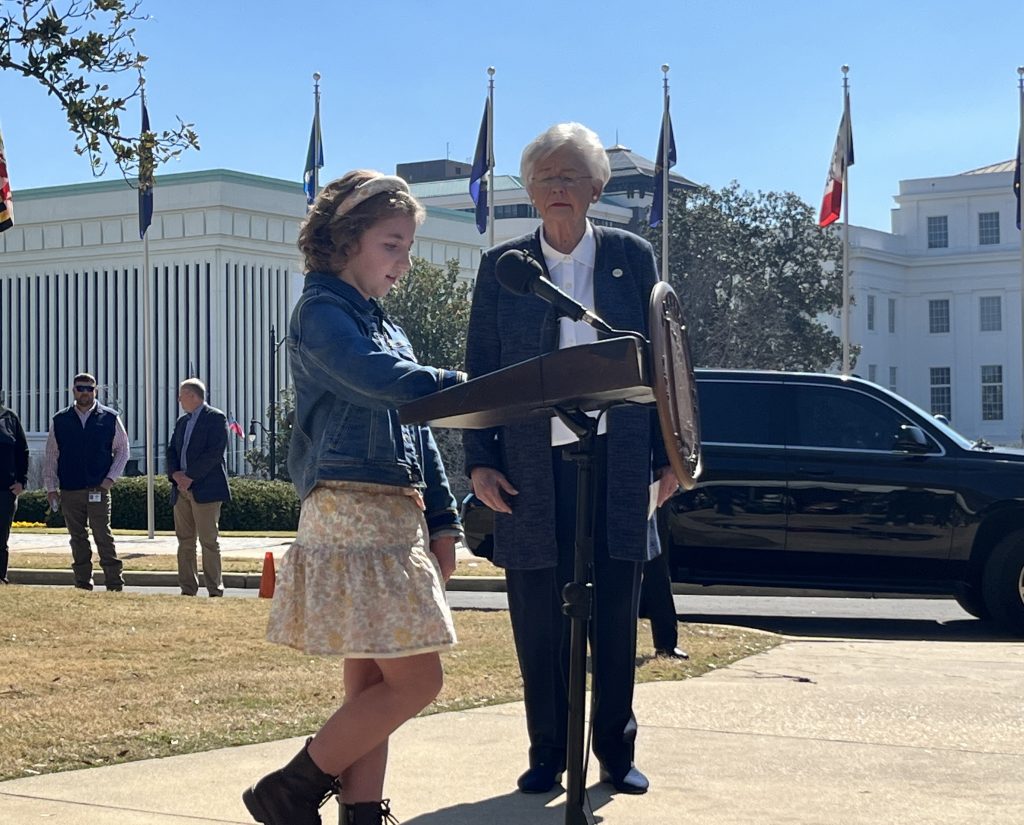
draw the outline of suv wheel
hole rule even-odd
[[[1018,530],[1004,537],[995,547],[985,566],[982,590],[986,604],[990,611],[993,619],[1006,628],[1016,633],[1024,633],[1024,530]]]

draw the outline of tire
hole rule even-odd
[[[977,588],[963,589],[963,591],[955,595],[955,598],[960,607],[969,614],[980,620],[987,621],[992,618],[992,614],[984,600],[982,593]]]
[[[984,601],[990,612],[993,620],[1016,635],[1024,635],[1024,530],[1018,530],[1004,537],[995,547],[984,568],[982,587]]]

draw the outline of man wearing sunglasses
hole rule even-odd
[[[43,465],[43,479],[51,508],[61,510],[70,536],[75,588],[93,590],[92,550],[89,539],[90,529],[97,548],[107,591],[123,590],[122,562],[118,559],[110,526],[110,489],[123,472],[129,456],[129,439],[116,411],[96,401],[97,381],[90,373],[78,373],[72,384],[73,404],[57,413],[51,420]]]

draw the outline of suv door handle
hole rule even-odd
[[[819,470],[815,469],[797,468],[798,473],[806,476],[819,477],[831,476],[835,474],[833,470],[825,469]]]

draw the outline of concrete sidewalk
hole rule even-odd
[[[589,802],[604,825],[699,823],[739,825],[873,825],[891,823],[1019,825],[1024,805],[1024,643],[790,640],[781,646],[695,680],[637,686],[636,712],[640,725],[637,762],[650,776],[653,790],[645,796],[610,795],[591,764]],[[174,823],[250,823],[239,793],[257,777],[287,761],[302,744],[299,739],[143,762],[0,782],[0,824],[47,822],[63,825],[170,825]],[[563,795],[525,796],[514,792],[515,777],[525,766],[526,741],[522,705],[508,705],[414,719],[393,737],[387,794],[402,825],[555,825],[564,821]],[[326,825],[337,821],[333,803],[322,810]]]

